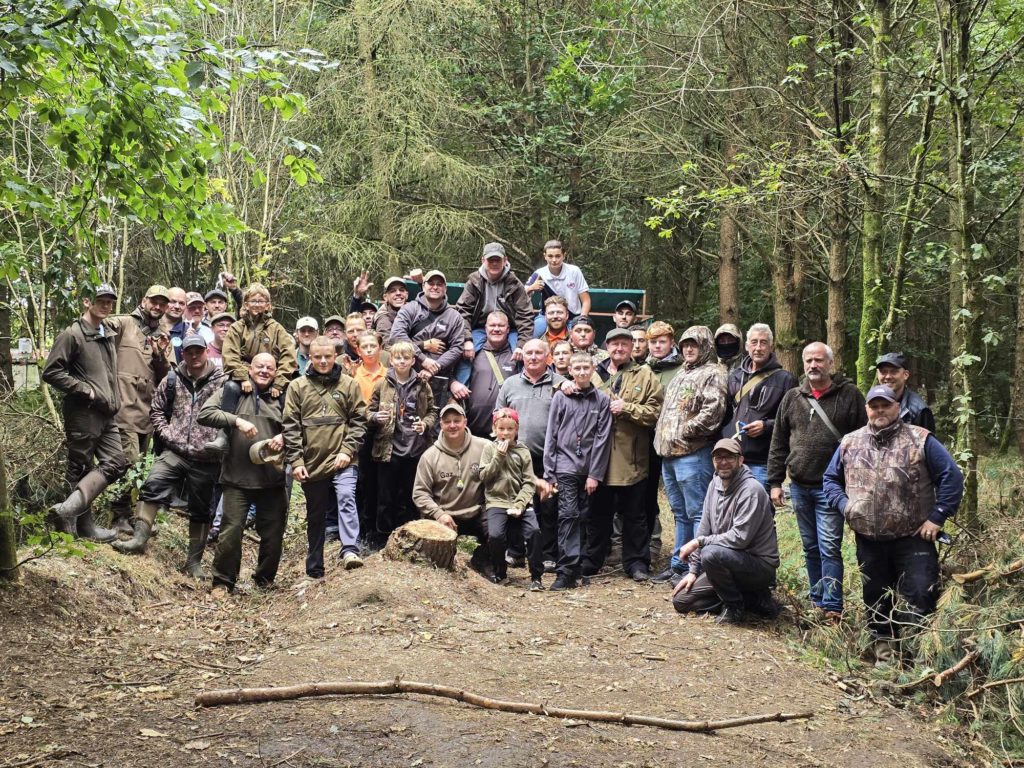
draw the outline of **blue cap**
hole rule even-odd
[[[886,385],[876,385],[869,390],[866,397],[866,402],[870,402],[875,399],[881,398],[893,403],[898,403],[899,399],[892,388]]]

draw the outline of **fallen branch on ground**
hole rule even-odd
[[[953,574],[952,579],[957,583],[961,585],[974,582],[986,578],[993,580],[1004,578],[1024,570],[1024,558],[1011,563],[1004,571],[994,573],[994,566],[990,565],[977,570],[965,573]]]
[[[634,714],[559,708],[540,704],[493,699],[450,686],[397,679],[393,681],[373,682],[337,682],[313,683],[273,688],[248,688],[207,691],[196,695],[196,705],[209,707],[223,705],[280,701],[310,697],[344,695],[389,695],[410,693],[454,699],[481,708],[559,718],[631,725],[643,725],[676,731],[707,732],[766,722],[780,722],[812,718],[814,713],[778,713],[746,716],[714,721],[682,721]]]
[[[998,687],[1024,683],[1024,677],[1019,677],[1015,678],[1003,679],[988,682],[967,692],[967,698],[973,698],[986,690]]]
[[[975,650],[968,653],[952,666],[938,673],[929,673],[915,680],[901,684],[883,682],[880,687],[897,692],[913,689],[931,679],[935,687],[940,687],[951,677],[964,669],[979,656],[979,651]]]

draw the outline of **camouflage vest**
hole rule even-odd
[[[928,430],[899,421],[876,435],[866,426],[844,437],[840,446],[849,501],[844,514],[851,528],[857,533],[874,540],[890,540],[911,535],[926,521],[935,503],[934,486],[928,472],[924,451]]]

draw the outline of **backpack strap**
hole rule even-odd
[[[743,398],[750,394],[754,388],[769,378],[777,372],[783,369],[777,368],[771,371],[765,372],[760,372],[753,375],[734,396],[735,405],[739,405]]]

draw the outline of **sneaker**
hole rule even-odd
[[[577,587],[577,583],[574,577],[559,573],[554,582],[549,589],[552,591],[563,591],[573,589]]]
[[[650,575],[647,569],[642,567],[636,567],[630,575],[633,581],[642,583],[646,582],[650,579]]]
[[[591,585],[591,581],[592,577],[588,575],[583,575],[580,580],[581,586],[587,587]]]
[[[210,546],[215,545],[219,537],[220,529],[215,527],[210,529],[207,540],[207,545]]]
[[[726,605],[714,622],[720,625],[739,625],[743,623],[744,619],[744,613],[742,607]]]
[[[832,625],[838,625],[842,623],[843,617],[842,611],[826,610],[822,610],[822,617],[825,622]]]
[[[665,583],[670,581],[677,572],[673,569],[670,566],[650,580],[654,583]]]
[[[544,573],[551,574],[557,573],[557,565],[555,561],[551,560],[544,560],[543,565]]]
[[[891,665],[897,658],[897,647],[894,641],[882,639],[877,639],[873,641],[872,650],[876,667],[883,667]]]
[[[345,570],[351,570],[359,568],[364,565],[363,560],[354,552],[347,552],[342,557],[343,566]]]
[[[530,586],[530,591],[535,592],[545,591],[541,578],[537,578],[532,580]]]
[[[510,554],[506,554],[505,559],[506,564],[510,567],[517,568],[526,568],[526,558],[523,556],[514,556]]]

